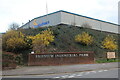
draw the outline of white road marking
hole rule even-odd
[[[109,71],[107,70],[102,70],[105,71]]]
[[[70,75],[63,75],[65,76],[61,76],[62,78],[66,78]]]
[[[107,71],[109,70],[101,70],[97,71],[91,71],[87,72],[81,72],[77,74],[64,75],[60,77],[53,77],[56,78],[72,78],[76,76],[83,76],[83,74],[84,73],[86,73],[84,75],[87,75],[91,73],[95,73],[100,72]]]
[[[70,76],[67,78],[72,78],[76,76]]]
[[[59,77],[53,77],[56,78],[61,78]]]
[[[99,70],[98,72],[103,72],[103,70]]]

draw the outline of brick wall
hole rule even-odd
[[[89,64],[94,63],[94,52],[91,51],[87,52],[89,51],[86,51],[82,52],[59,52],[47,53],[33,54],[29,54],[29,59],[28,63],[29,67],[31,65],[38,65],[36,66],[44,65],[42,66],[49,65],[63,65],[78,64]]]

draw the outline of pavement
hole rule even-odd
[[[108,63],[94,64],[84,64],[70,65],[55,66],[31,66],[23,67],[18,69],[8,70],[2,71],[2,76],[14,76],[29,75],[42,75],[51,74],[66,73],[79,72],[90,71],[103,69],[107,69],[118,68],[118,63],[116,62],[111,62],[113,63]]]

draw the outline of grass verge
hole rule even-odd
[[[120,62],[120,60],[118,59],[103,59],[99,60],[96,60],[96,63],[103,63],[116,62]]]

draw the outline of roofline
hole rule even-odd
[[[64,11],[63,10],[59,10],[59,11],[54,12],[41,16],[31,19],[33,20],[28,20],[30,21],[25,24],[20,27],[22,27],[35,19],[36,19],[47,16],[53,14],[60,12]]]
[[[75,15],[87,18],[99,21],[111,24],[115,25],[119,25],[111,22],[104,21],[99,19],[97,19],[91,17],[85,16],[78,14],[66,11],[62,10],[59,11],[63,12]]]
[[[105,21],[98,19],[93,18],[86,16],[85,16],[78,14],[66,11],[62,10],[60,10],[55,12],[54,12],[41,16],[35,18],[31,20],[25,24],[20,27],[22,27],[35,19],[36,19],[47,16],[53,14],[60,12],[63,12],[71,14],[78,16],[84,17],[90,19],[102,22],[107,23],[114,25],[120,26],[119,25],[114,23]]]

